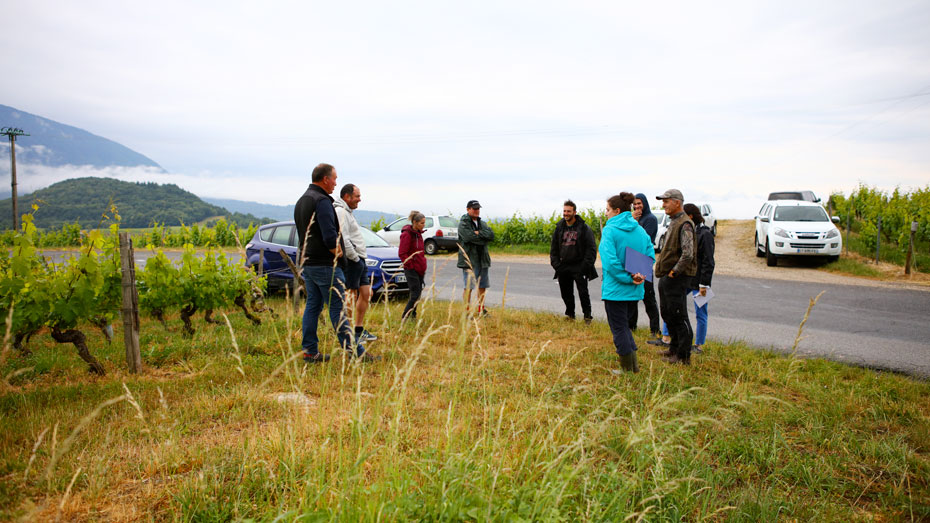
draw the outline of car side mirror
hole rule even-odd
[[[770,221],[768,217],[761,217],[760,220],[761,222],[765,222],[768,223]]]
[[[840,223],[840,219],[839,216],[833,216],[832,215],[831,220],[834,224],[838,224]]]

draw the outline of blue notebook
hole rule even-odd
[[[641,273],[647,281],[653,281],[653,270],[654,260],[651,258],[635,250],[630,247],[626,247],[625,256],[625,269],[631,274]]]

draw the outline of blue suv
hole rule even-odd
[[[282,248],[296,265],[297,255],[297,244],[295,221],[284,221],[261,226],[246,247],[246,266],[257,272],[261,260],[262,273],[268,276],[268,285],[269,291],[281,289],[293,283],[293,274],[279,252]],[[397,248],[390,245],[367,228],[360,227],[366,246],[368,271],[373,293],[392,293],[409,291]]]

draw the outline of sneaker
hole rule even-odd
[[[665,342],[660,339],[656,339],[652,340],[647,340],[646,344],[662,347],[669,347],[669,343]]]
[[[696,345],[692,345],[691,349],[691,353],[694,354],[703,354],[703,350],[702,350],[701,346]]]
[[[305,354],[303,357],[303,361],[306,363],[318,363],[327,362],[330,360],[330,356],[326,354],[318,353],[313,355],[309,355]]]
[[[360,342],[370,342],[377,341],[378,337],[365,329],[358,338]]]
[[[365,351],[361,356],[357,356],[358,361],[363,362],[373,362],[381,360],[381,356],[373,355]]]
[[[584,323],[587,324],[591,324],[592,320],[593,322],[593,317],[589,316],[585,316],[584,319]]]

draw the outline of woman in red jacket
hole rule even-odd
[[[424,284],[424,278],[427,266],[424,249],[424,241],[421,233],[425,227],[425,215],[417,211],[412,211],[409,216],[410,225],[403,226],[400,237],[399,256],[403,262],[404,271],[409,289],[409,298],[403,313],[403,319],[407,320],[408,316],[416,318],[416,304],[420,297]]]

